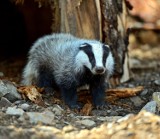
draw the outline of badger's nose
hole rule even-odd
[[[103,71],[106,70],[102,67],[96,67],[95,70],[97,74],[101,74],[105,72]]]

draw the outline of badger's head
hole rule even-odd
[[[79,52],[76,57],[76,62],[81,69],[82,66],[88,68],[92,73],[92,74],[96,75],[105,74],[107,71],[107,74],[111,74],[113,71],[114,62],[110,49],[108,45],[105,45],[99,42],[88,42],[90,43],[85,43],[80,45],[79,50]]]

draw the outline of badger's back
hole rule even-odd
[[[48,62],[55,62],[56,65],[57,61],[58,60],[64,57],[66,52],[72,53],[76,53],[75,51],[79,50],[75,47],[72,47],[71,49],[72,42],[75,42],[76,40],[76,38],[69,34],[53,34],[41,38],[35,42],[33,46],[31,48],[29,52],[29,60],[31,60],[33,59],[38,61],[39,63],[40,61],[45,62],[47,61],[48,65],[49,63]],[[71,54],[66,55],[67,56]],[[72,48],[72,52],[71,50]],[[50,63],[52,64],[54,63]],[[55,59],[57,60],[54,60]]]
[[[38,84],[39,76],[42,73],[47,71],[47,72],[51,74],[47,76],[55,75],[58,82],[58,79],[64,71],[69,71],[72,69],[70,68],[73,63],[73,57],[78,53],[78,49],[76,46],[71,48],[71,44],[73,46],[74,44],[71,43],[75,42],[77,39],[75,37],[69,34],[51,34],[53,35],[48,35],[41,38],[37,40],[31,48],[29,52],[28,62],[24,69],[23,76],[22,84],[27,85],[32,85],[32,84],[36,85]]]

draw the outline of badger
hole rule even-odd
[[[47,35],[39,39],[34,43],[29,52],[28,57],[28,61],[24,69],[22,77],[22,85],[35,85],[39,87],[50,88],[58,89],[61,93],[62,98],[67,105],[71,108],[81,108],[81,105],[77,101],[77,88],[88,84],[90,92],[92,96],[93,103],[95,107],[100,107],[106,105],[104,100],[105,96],[105,88],[106,80],[112,75],[114,68],[114,59],[110,50],[110,47],[96,40],[91,40],[78,38],[70,34],[60,33],[54,33],[56,34]]]

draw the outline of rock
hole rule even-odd
[[[58,105],[54,105],[54,108],[52,110],[55,115],[62,115],[62,113],[64,110]]]
[[[129,114],[117,120],[117,122],[120,122],[125,121],[134,116],[134,114]]]
[[[135,97],[131,97],[130,100],[133,102],[134,106],[139,107],[145,102],[139,97],[137,96],[133,96]]]
[[[110,116],[118,116],[119,114],[119,113],[115,111],[111,111],[109,115]]]
[[[53,123],[54,118],[54,114],[50,111],[46,111],[42,113],[36,112],[28,112],[26,113],[28,116],[31,124],[32,123],[39,123],[40,122],[45,124],[49,124]]]
[[[81,120],[76,122],[79,123],[87,127],[91,127],[95,125],[96,123],[93,121],[88,119],[84,119],[86,120]]]
[[[141,64],[139,60],[134,58],[130,58],[129,60],[130,68],[133,68],[138,66],[138,68]]]
[[[0,108],[4,107],[8,107],[12,105],[12,103],[6,98],[2,97],[0,101]]]
[[[91,115],[102,116],[107,116],[109,114],[108,111],[104,110],[101,110],[95,109],[91,111]]]
[[[156,104],[157,106],[156,101],[151,101],[147,103],[141,110],[142,112],[142,110],[146,110],[147,111],[155,114],[156,112]]]
[[[21,116],[25,113],[24,112],[22,109],[14,107],[8,107],[6,111],[6,114],[11,115],[16,115]]]
[[[5,80],[0,80],[0,98],[3,97],[7,98],[9,101],[13,102],[19,99],[21,99],[21,95],[17,92],[17,89],[12,82]]]
[[[64,127],[63,126],[63,130],[62,128],[63,132],[67,133],[68,132],[74,131],[75,129],[76,128],[71,125],[69,125]]]
[[[117,120],[122,118],[122,116],[106,116],[104,117],[97,117],[97,120],[106,122],[110,122],[117,121]]]
[[[155,80],[154,83],[156,85],[160,85],[160,80]]]
[[[23,115],[18,118],[19,122],[23,122],[24,123],[26,119],[29,120],[27,119],[28,117],[27,115],[27,118],[24,117],[26,116],[24,116],[25,114]]]
[[[110,113],[111,113],[111,110],[108,110],[105,112]]]
[[[19,105],[25,103],[27,101],[25,100],[18,100],[14,102],[15,105]]]
[[[156,101],[157,105],[158,111],[160,111],[160,92],[154,92],[152,96],[153,100]]]
[[[81,119],[90,119],[94,117],[92,116],[76,116],[76,118]]]
[[[0,72],[0,77],[3,77],[4,75],[4,73],[2,72]]]
[[[132,84],[128,84],[129,89],[130,88],[134,88],[136,86]]]
[[[23,104],[22,105],[21,103],[20,108],[26,111],[27,110],[30,108],[30,105],[26,103]]]
[[[145,88],[140,94],[141,96],[145,96],[148,92],[147,88],[146,90]]]
[[[115,112],[119,113],[118,114],[118,116],[124,116],[132,112],[128,109],[122,108],[118,108],[114,110],[116,111]],[[115,116],[115,115],[114,114],[114,116]]]

